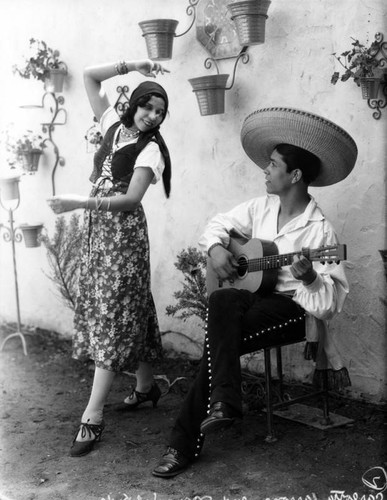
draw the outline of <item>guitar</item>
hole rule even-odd
[[[238,237],[231,237],[228,249],[234,256],[238,263],[237,276],[233,281],[225,280],[220,280],[217,276],[211,264],[211,259],[207,259],[206,285],[208,296],[214,291],[222,287],[243,289],[255,292],[259,289],[261,293],[268,293],[273,291],[277,282],[278,268],[292,264],[294,255],[303,255],[311,261],[319,261],[322,263],[338,263],[342,260],[346,260],[346,245],[342,244],[322,247],[315,249],[304,248],[300,251],[279,255],[277,245],[273,242],[254,238],[249,240]]]

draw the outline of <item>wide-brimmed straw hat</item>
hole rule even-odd
[[[357,147],[355,142],[347,132],[330,120],[303,110],[281,107],[259,109],[247,116],[243,124],[241,132],[241,140],[243,148],[252,161],[257,164],[260,168],[265,169],[270,162],[270,158],[274,148],[281,143],[291,144],[302,148],[314,154],[321,160],[322,166],[319,175],[310,185],[315,186],[326,186],[334,184],[342,180],[350,173],[354,166],[357,158]]]

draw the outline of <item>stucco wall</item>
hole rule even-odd
[[[387,35],[387,17],[383,0],[365,0],[361,2],[328,0],[272,0],[266,27],[266,44],[249,48],[250,62],[238,65],[235,85],[226,94],[226,114],[201,117],[188,79],[211,73],[202,65],[208,54],[196,40],[194,29],[174,41],[173,59],[165,64],[172,72],[159,79],[170,95],[170,115],[163,125],[163,134],[169,146],[173,164],[172,197],[166,201],[160,183],[146,193],[144,203],[148,218],[152,250],[153,289],[162,331],[182,332],[200,341],[204,331],[193,321],[185,323],[165,315],[166,305],[174,303],[173,292],[180,288],[182,276],[173,266],[180,249],[194,246],[207,220],[217,212],[226,210],[240,202],[265,192],[262,173],[246,156],[240,145],[239,133],[244,118],[257,108],[271,106],[290,106],[312,111],[335,121],[350,133],[358,144],[359,156],[354,170],[346,180],[330,188],[315,188],[311,191],[335,226],[342,242],[348,245],[347,272],[351,290],[344,312],[331,324],[338,345],[351,374],[353,396],[379,401],[386,395],[384,291],[386,282],[380,250],[385,248],[385,144],[387,111],[376,121],[354,82],[330,84],[331,73],[338,68],[331,53],[349,48],[351,36],[369,42],[379,30]],[[92,125],[92,114],[83,88],[82,69],[86,64],[146,57],[145,43],[138,25],[139,21],[158,17],[179,19],[178,34],[191,22],[185,12],[188,3],[178,0],[126,0],[68,0],[60,2],[49,0],[1,0],[1,130],[13,122],[19,127],[40,129],[39,123],[45,121],[42,110],[19,109],[20,103],[33,99],[31,82],[27,85],[11,73],[11,67],[27,49],[29,37],[41,38],[60,52],[70,71],[63,94],[68,115],[66,125],[55,127],[54,138],[67,164],[58,168],[55,178],[58,193],[75,192],[85,195],[89,189],[88,179],[93,157],[87,153],[83,134]],[[17,244],[17,258],[22,322],[71,335],[72,315],[57,296],[54,287],[45,274],[49,272],[44,248],[26,249],[23,244]],[[16,223],[42,221],[51,235],[56,220],[45,201],[51,193],[52,149],[47,148],[40,170],[33,176],[23,176],[21,184],[21,204],[15,215]],[[0,320],[15,321],[16,314],[10,245],[0,240]],[[302,380],[308,379],[312,365],[303,361],[299,350],[292,350],[287,359],[292,375]],[[117,84],[126,83],[132,88],[143,79],[139,74],[131,74],[108,82],[111,101],[115,101]],[[169,334],[165,338],[182,350],[193,349],[177,335]],[[232,73],[233,60],[220,61],[221,73]],[[7,225],[7,213],[0,209],[0,222]]]

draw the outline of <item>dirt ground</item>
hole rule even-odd
[[[198,363],[184,359],[168,358],[155,369],[159,375],[164,375],[170,383],[183,376],[188,378],[177,381],[168,389],[168,381],[160,381],[164,393],[156,410],[147,405],[130,414],[121,414],[113,411],[110,405],[124,398],[133,379],[124,373],[116,377],[105,415],[106,430],[91,454],[81,458],[69,458],[68,451],[89,393],[93,372],[91,366],[70,359],[70,341],[54,333],[37,329],[26,333],[28,356],[24,355],[19,338],[9,339],[0,355],[0,382],[1,386],[0,499],[21,500],[168,500],[217,500],[295,498],[312,500],[334,498],[338,500],[357,497],[383,499],[383,474],[387,469],[385,450],[385,408],[333,396],[331,409],[336,413],[351,418],[354,422],[343,427],[322,430],[276,417],[277,442],[265,443],[265,414],[259,409],[246,409],[242,427],[229,429],[222,434],[207,438],[200,460],[179,476],[169,480],[154,478],[150,473],[164,450],[170,429],[188,386],[198,368]],[[0,327],[0,340],[9,333],[8,324]],[[375,479],[373,488],[366,487],[362,477]]]

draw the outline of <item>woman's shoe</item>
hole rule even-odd
[[[156,407],[159,400],[161,396],[161,390],[155,382],[147,393],[138,392],[134,389],[128,397],[127,399],[130,401],[136,398],[136,402],[132,403],[128,403],[124,402],[116,406],[114,410],[121,412],[132,411],[136,409],[139,405],[144,403],[148,401],[152,401],[153,407],[154,408]]]
[[[89,419],[87,423],[81,422],[80,427],[77,432],[74,438],[72,446],[70,450],[70,456],[74,457],[78,457],[83,456],[87,454],[92,451],[95,442],[100,441],[101,437],[103,431],[105,426],[104,421],[101,422],[101,424],[89,424]],[[80,431],[81,431],[81,437],[84,438],[87,434],[90,438],[89,440],[81,441],[75,441]]]

